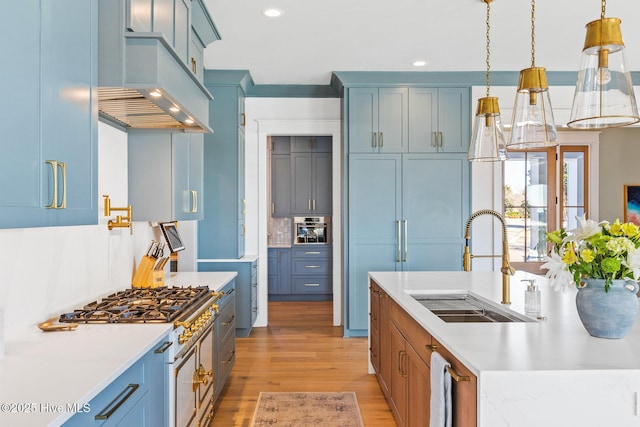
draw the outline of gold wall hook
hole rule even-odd
[[[108,229],[111,230],[114,228],[129,228],[131,236],[133,231],[132,222],[132,208],[130,204],[126,207],[111,207],[110,199],[108,195],[103,195],[104,201],[104,216],[111,216],[112,211],[123,211],[127,212],[127,216],[117,215],[115,221],[111,220],[108,221]]]

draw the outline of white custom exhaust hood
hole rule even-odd
[[[99,70],[98,107],[100,118],[127,129],[141,129],[168,130],[174,132],[213,132],[208,125],[209,117],[209,101],[214,98],[197,79],[164,38],[162,33],[138,32],[126,32],[124,22],[125,17],[121,7],[112,7],[112,5],[125,2],[99,2]]]

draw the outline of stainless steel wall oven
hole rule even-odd
[[[294,217],[294,244],[331,244],[331,217],[325,216],[323,217]]]

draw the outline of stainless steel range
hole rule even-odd
[[[61,315],[59,321],[65,323],[173,323],[174,328],[167,342],[161,347],[161,351],[166,352],[167,368],[165,372],[169,403],[166,412],[167,426],[176,427],[205,424],[211,419],[213,410],[214,374],[216,363],[215,357],[214,322],[218,314],[218,300],[224,296],[224,292],[212,292],[207,286],[193,287],[175,287],[139,289],[129,289],[117,292],[102,299],[86,305],[82,308]]]

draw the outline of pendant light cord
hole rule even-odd
[[[488,98],[490,95],[490,0],[485,0],[487,5],[486,24],[486,75],[485,73],[486,81],[486,97]]]
[[[531,68],[535,68],[535,0],[532,0],[531,3]]]
[[[602,0],[601,5],[601,19],[605,20],[606,4],[606,0]]]

